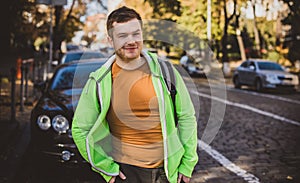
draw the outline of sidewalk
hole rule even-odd
[[[15,109],[15,114],[12,114],[11,103],[11,84],[8,78],[2,78],[0,96],[0,160],[0,182],[10,182],[15,175],[16,171],[20,164],[20,162],[29,142],[30,138],[30,114],[33,107],[34,98],[33,97],[33,86],[31,83],[28,87],[28,95],[27,100],[24,101],[24,106],[22,112],[20,109],[20,81],[16,81],[15,102],[16,102]]]
[[[33,106],[24,106],[24,112],[17,111],[16,116],[16,120],[12,121],[9,119],[4,119],[0,120],[0,148],[1,146],[0,153],[0,182],[10,182],[15,175],[17,169],[24,153],[25,152],[30,139],[30,113]],[[1,113],[4,109],[9,115],[10,111],[8,107],[1,106]]]

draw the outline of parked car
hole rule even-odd
[[[202,62],[196,61],[194,60],[196,59],[189,59],[187,56],[187,60],[184,62],[182,62],[183,58],[180,59],[180,61],[181,65],[190,76],[206,76],[210,71],[211,70],[209,65]]]
[[[89,73],[97,69],[104,64],[106,59],[98,59],[98,60],[79,62],[72,62],[59,65],[56,69],[52,78],[46,83],[39,84],[38,87],[43,92],[41,96],[31,112],[31,135],[30,150],[36,167],[38,167],[39,174],[50,173],[54,176],[57,175],[53,172],[63,168],[63,170],[59,173],[64,173],[68,170],[75,170],[79,168],[79,172],[83,172],[84,169],[88,169],[88,173],[85,173],[86,175],[94,173],[88,164],[80,155],[76,146],[73,141],[71,129],[73,115],[83,88],[89,76]]]
[[[200,53],[202,52],[194,50],[190,50],[188,54],[186,51],[182,57],[181,57],[179,61],[180,65],[184,68],[189,75],[194,76],[203,76],[205,77],[211,71],[211,67],[210,65],[211,61],[209,61],[206,57],[202,56],[206,54],[205,53],[204,51],[201,55]]]
[[[233,76],[233,81],[235,88],[240,88],[244,85],[254,87],[258,91],[262,91],[263,89],[270,88],[272,89],[277,88],[287,88],[294,89],[298,86],[299,82],[298,76],[288,72],[281,65],[277,63],[272,61],[255,59],[251,59],[243,62],[240,66],[235,69]]]
[[[53,66],[57,66],[57,65],[70,62],[79,60],[94,59],[103,58],[108,57],[105,54],[99,51],[91,51],[77,50],[73,50],[65,53],[62,57],[60,61],[53,61],[52,64]]]
[[[193,63],[187,63],[186,65],[182,65],[183,68],[187,71],[190,76],[200,76],[204,77],[210,72],[210,68],[209,66],[205,64],[201,64],[200,62],[196,63],[192,62]]]
[[[67,51],[78,50],[82,50],[83,49],[82,46],[81,46],[74,44],[69,43],[67,44],[66,45],[66,49]]]

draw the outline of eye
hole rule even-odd
[[[124,34],[117,36],[120,38],[126,38],[128,36]]]
[[[140,32],[137,32],[133,34],[133,36],[138,37],[141,35]]]

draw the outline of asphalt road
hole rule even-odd
[[[188,84],[195,105],[197,110],[198,122],[198,147],[199,161],[195,169],[191,182],[194,183],[256,183],[300,183],[300,112],[300,92],[279,92],[269,91],[262,93],[258,93],[249,88],[238,89],[234,89],[229,78],[223,80],[220,78],[207,79],[203,78],[193,78],[193,82]],[[24,131],[21,136],[23,143],[19,143],[13,152],[18,155],[17,161],[9,164],[17,167],[12,168],[16,173],[10,173],[11,176],[20,177],[17,182],[30,182],[24,173],[31,166],[29,162],[21,164],[17,162],[24,162],[25,156],[19,155],[26,147],[30,138],[28,124],[26,123],[24,127]]]

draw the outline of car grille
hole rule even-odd
[[[283,76],[278,76],[278,79],[281,80],[290,80],[288,81],[294,80],[292,78]]]

